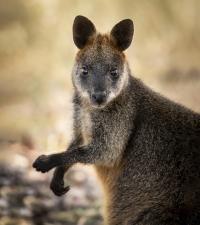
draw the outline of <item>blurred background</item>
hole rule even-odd
[[[90,18],[95,24],[99,31],[108,32],[114,24],[125,18],[133,19],[135,26],[135,34],[133,44],[126,52],[133,74],[141,79],[155,90],[172,99],[200,112],[200,0],[194,0],[108,0],[0,0],[0,225],[96,225],[101,224],[102,218],[101,208],[103,196],[95,174],[91,167],[78,165],[74,166],[66,176],[66,183],[71,184],[71,190],[66,196],[59,198],[54,196],[49,189],[49,184],[52,174],[45,174],[36,173],[31,167],[32,161],[40,154],[46,154],[65,150],[71,138],[72,116],[72,107],[71,103],[72,87],[70,75],[75,55],[77,50],[73,43],[72,36],[72,26],[74,17],[80,14]]]

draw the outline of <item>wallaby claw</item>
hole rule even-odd
[[[64,187],[64,182],[63,180],[59,180],[55,181],[57,180],[52,180],[51,185],[50,183],[50,188],[55,195],[60,196],[61,196],[67,193],[70,189],[70,187],[68,186]]]

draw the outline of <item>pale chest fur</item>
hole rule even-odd
[[[82,108],[80,112],[81,132],[83,139],[83,145],[87,145],[91,142],[92,136],[92,123],[90,114],[86,109]]]

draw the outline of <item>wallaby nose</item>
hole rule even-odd
[[[98,92],[92,93],[91,98],[92,96],[92,101],[96,103],[101,104],[105,101],[106,97],[106,92],[102,91],[104,92]]]

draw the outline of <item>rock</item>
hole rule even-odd
[[[81,188],[73,186],[70,190],[69,193],[64,200],[65,205],[68,207],[79,207],[77,206],[83,207],[87,207],[89,204],[89,202],[85,194],[85,190]]]
[[[95,182],[90,179],[86,170],[81,167],[76,167],[70,173],[72,185],[70,191],[65,196],[59,197],[55,196],[49,189],[49,179],[34,178],[30,177],[28,173],[22,170],[13,169],[4,165],[0,165],[0,225],[67,225],[87,225],[85,224],[99,225],[99,221],[102,221],[100,213],[100,209],[98,203],[99,195],[92,192],[97,189],[95,186]]]
[[[31,218],[32,214],[32,212],[27,208],[21,208],[17,207],[19,208],[12,208],[10,211],[10,216],[14,217],[25,218]]]
[[[74,185],[80,185],[84,184],[84,181],[85,183],[87,179],[87,175],[83,172],[85,171],[76,170],[74,171],[72,171],[71,176],[71,180],[73,180]]]
[[[1,198],[0,201],[0,209],[4,209],[8,207],[8,203],[6,199]]]
[[[33,223],[31,221],[19,218],[20,219],[6,217],[2,217],[0,221],[0,225],[33,225]]]

